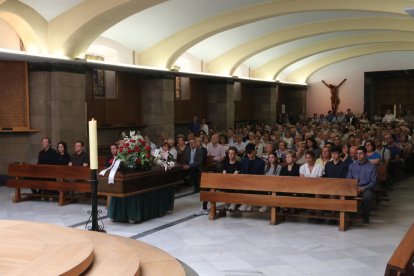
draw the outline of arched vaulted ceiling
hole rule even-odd
[[[383,52],[404,51],[414,51],[414,20],[404,10],[414,5],[412,0],[273,0],[72,0],[0,0],[0,18],[8,22],[20,36],[27,51],[44,54],[66,56],[70,58],[83,57],[88,48],[100,37],[111,40],[124,46],[133,53],[136,65],[140,65],[161,68],[171,68],[184,54],[190,55],[201,62],[204,72],[225,75],[233,75],[241,65],[249,69],[251,77],[268,80],[283,78],[288,81],[303,82],[314,72],[330,64],[355,57]]]

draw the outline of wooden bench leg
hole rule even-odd
[[[340,212],[339,217],[340,215],[339,220],[339,231],[344,231],[346,230],[345,219],[345,212]]]
[[[277,208],[275,207],[271,207],[271,217],[270,224],[272,225],[276,225],[277,223]]]
[[[211,205],[209,215],[209,220],[214,220],[216,217],[216,204],[215,202],[211,202]]]
[[[272,225],[276,225],[277,223],[277,207],[271,207],[271,213],[270,224]],[[272,192],[272,196],[276,196],[276,192]]]
[[[20,202],[22,201],[21,196],[21,189],[19,188],[15,188],[15,194],[13,202],[16,203]]]
[[[63,206],[64,204],[64,200],[65,202],[64,197],[64,193],[63,191],[59,191],[59,200],[58,204],[59,206]]]

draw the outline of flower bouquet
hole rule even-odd
[[[128,136],[124,131],[122,134],[124,140],[121,140],[121,144],[118,149],[117,158],[122,161],[125,167],[129,170],[135,170],[138,168],[149,168],[151,165],[151,150],[150,146],[146,145],[144,139],[139,133],[131,130]]]

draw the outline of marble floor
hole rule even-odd
[[[187,191],[177,195],[174,213],[139,224],[116,223],[107,218],[104,206],[100,206],[107,233],[138,239],[165,250],[190,267],[199,275],[217,276],[302,275],[383,275],[387,261],[403,236],[414,220],[414,176],[398,184],[390,194],[391,202],[382,202],[372,214],[370,226],[355,225],[345,232],[339,232],[337,226],[313,224],[302,220],[290,220],[275,226],[270,225],[268,214],[251,213],[235,214],[210,222],[207,216],[194,217],[192,213],[200,207],[198,194],[192,194]],[[80,203],[59,207],[56,202],[32,201],[12,204],[13,190],[0,186],[0,219],[11,219],[44,222],[70,227],[84,228],[90,208],[87,203]]]

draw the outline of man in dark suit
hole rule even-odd
[[[347,113],[345,117],[345,123],[350,123],[348,124],[353,125],[355,126],[357,122],[357,118],[356,118],[351,110],[352,109],[347,109]]]
[[[200,191],[200,175],[203,168],[203,152],[201,148],[197,144],[194,138],[190,138],[188,142],[190,147],[186,150],[187,159],[186,157],[187,162],[183,165],[183,169],[189,173],[190,179],[194,187],[194,192],[196,193]],[[193,214],[197,216],[202,215],[208,215],[207,202],[203,202],[202,208]]]
[[[196,142],[194,138],[192,138],[188,141],[190,146],[189,148],[186,152],[187,158],[186,157],[187,162],[183,165],[183,169],[189,173],[190,177],[190,179],[194,187],[194,192],[199,192],[200,190],[200,174],[202,170],[203,166],[203,154],[202,149],[196,146]]]
[[[240,174],[245,174],[264,175],[265,163],[263,159],[257,157],[256,154],[255,145],[250,143],[246,145],[245,149],[246,153],[246,157],[242,160]],[[241,212],[247,211],[251,211],[253,206],[244,204],[240,206],[238,210],[243,211]]]
[[[38,156],[38,160],[37,164],[50,165],[55,165],[57,162],[57,158],[58,156],[56,150],[54,150],[51,146],[51,141],[49,137],[45,137],[43,138],[42,139],[42,149],[39,153]],[[32,193],[40,193],[44,194],[46,192],[43,190],[32,189]],[[50,180],[48,179],[43,179],[46,180]]]

